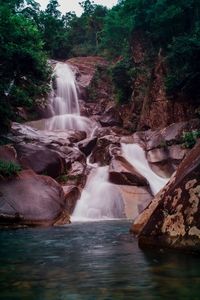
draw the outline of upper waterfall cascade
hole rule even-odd
[[[55,96],[53,91],[50,101],[51,109],[53,116],[57,115],[72,114],[80,115],[80,111],[78,99],[78,98],[75,75],[74,74],[70,67],[66,64],[62,63],[57,63],[57,64],[55,68],[55,77],[56,75],[55,84],[56,87]]]
[[[94,126],[92,121],[86,117],[80,116],[80,108],[78,98],[78,88],[76,84],[76,80],[75,75],[73,71],[68,64],[64,63],[57,63],[54,71],[55,75],[55,84],[53,84],[52,92],[50,93],[49,100],[49,109],[52,117],[43,120],[43,126],[45,130],[63,130],[67,129],[72,130],[79,130],[84,131],[89,134]]]

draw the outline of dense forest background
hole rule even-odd
[[[58,0],[50,0],[45,11],[41,11],[38,3],[33,0],[2,0],[0,4],[0,115],[0,127],[1,131],[9,130],[10,120],[18,120],[18,107],[25,107],[32,109],[40,100],[44,99],[49,90],[49,84],[52,72],[48,62],[48,58],[62,60],[77,56],[100,55],[111,61],[110,73],[115,87],[116,99],[121,103],[128,102],[131,96],[133,79],[140,70],[137,64],[132,61],[133,36],[137,32],[148,41],[149,57],[153,57],[162,51],[168,69],[165,80],[166,91],[173,101],[177,101],[178,95],[182,94],[182,99],[196,103],[200,103],[200,2],[195,0],[188,1],[184,0],[119,0],[117,5],[109,10],[105,7],[94,4],[91,0],[86,0],[80,3],[83,9],[83,14],[78,18],[73,11],[62,15],[59,9]]]

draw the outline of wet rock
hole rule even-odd
[[[147,159],[153,171],[158,175],[165,178],[169,178],[173,173],[175,171],[175,167],[169,154],[169,152],[167,147],[162,147],[164,148],[155,148],[147,152]]]
[[[109,178],[110,182],[120,185],[125,185],[144,186],[148,186],[148,183],[146,179],[138,173],[138,171],[124,158],[120,156],[113,158],[112,159],[109,166]]]
[[[63,158],[56,152],[51,150],[44,146],[41,146],[29,143],[30,144],[19,144],[15,145],[16,153],[17,151],[18,160],[23,168],[26,169],[31,169],[35,172],[39,174],[43,174],[48,175],[54,178],[58,177],[58,176],[64,172],[65,168],[65,162]]]
[[[200,205],[200,143],[198,143],[189,153],[179,166],[176,172],[167,185],[153,200],[149,206],[138,218],[135,223],[133,228],[136,232],[139,230],[139,243],[141,247],[155,246],[162,247],[169,247],[187,250],[200,251],[200,221],[199,217]]]
[[[62,188],[56,181],[49,177],[35,174],[32,170],[24,170],[19,173],[17,177],[7,180],[0,180],[0,225],[10,225],[15,226],[20,225],[41,226],[47,226],[52,225],[59,220],[65,208],[65,203],[64,194]],[[65,221],[68,223],[69,219]]]
[[[82,152],[87,156],[91,153],[97,142],[97,137],[91,137],[93,138],[89,138],[84,140],[79,143],[78,142],[78,147],[80,150]]]
[[[76,205],[77,200],[80,198],[81,194],[80,190],[77,186],[71,185],[66,185],[68,186],[63,186],[64,193],[65,197],[65,206],[67,210],[70,214],[72,214]]]
[[[39,121],[35,121],[27,123],[25,123],[30,125],[28,125],[16,123],[13,123],[12,126],[11,132],[8,136],[10,140],[14,143],[26,142],[27,143],[29,142],[41,145],[50,146],[53,144],[55,145],[62,146],[69,146],[82,140],[86,138],[86,132],[84,131],[72,130],[61,130],[49,131],[51,130],[45,131],[40,128],[44,128],[43,120],[37,120]],[[29,127],[32,126],[34,127]]]

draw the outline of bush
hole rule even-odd
[[[21,169],[20,165],[17,164],[13,162],[9,161],[0,160],[0,177],[10,177],[16,175]]]
[[[127,59],[123,59],[115,64],[111,69],[112,80],[115,88],[115,93],[117,97],[118,102],[122,104],[125,103],[129,102],[132,92],[132,82],[131,69],[132,71],[131,61]]]
[[[195,145],[198,138],[200,138],[200,131],[198,130],[194,130],[190,132],[183,132],[183,137],[182,135],[183,141],[183,146],[186,148],[191,148]]]

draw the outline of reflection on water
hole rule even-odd
[[[130,225],[128,221],[105,221],[107,222],[83,223],[78,223],[59,228],[41,229],[0,230],[0,299],[5,300],[25,299],[30,300],[60,300],[127,299],[152,300],[157,299],[162,300],[177,299],[198,300],[200,293],[200,258],[165,251],[149,252],[145,253],[138,249],[136,240],[127,233]]]

